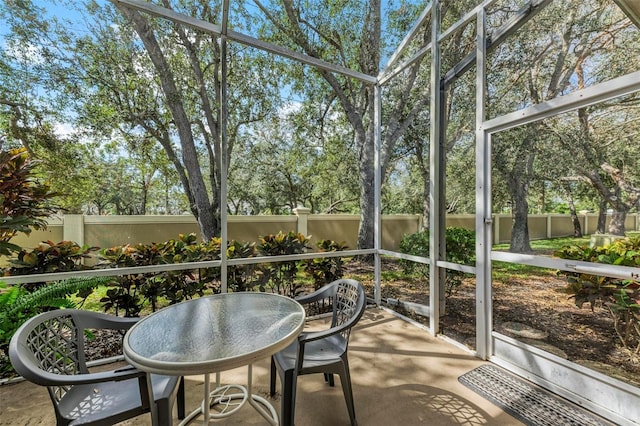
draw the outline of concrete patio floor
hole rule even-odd
[[[381,309],[369,308],[351,336],[349,354],[356,413],[360,426],[420,425],[520,425],[523,424],[458,382],[458,377],[484,363],[465,351],[445,341],[431,337],[427,332]],[[349,425],[349,419],[338,378],[334,389],[325,384],[321,374],[299,377],[295,419],[298,426]],[[0,425],[55,425],[55,419],[46,389],[26,382],[0,386]],[[272,399],[268,397],[269,377],[269,359],[254,364],[253,372],[254,393],[267,397],[279,413],[279,395]],[[248,405],[235,415],[220,422],[229,425],[264,425],[268,423]],[[195,408],[202,396],[203,376],[191,376],[186,378],[187,411]],[[243,368],[222,373],[222,383],[246,383],[247,368]],[[144,415],[120,425],[150,425],[150,416]],[[199,418],[190,424],[203,424]]]

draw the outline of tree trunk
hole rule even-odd
[[[430,178],[427,176],[423,181],[423,200],[422,198],[423,206],[423,221],[422,230],[429,229],[430,223]]]
[[[362,144],[362,157],[359,163],[360,201],[361,216],[360,221],[360,226],[358,232],[358,249],[374,248],[374,242],[375,203],[374,166],[374,147],[372,141],[364,141]],[[363,134],[358,137],[365,137]],[[361,141],[358,141],[359,146]]]
[[[570,202],[570,211],[571,219],[573,226],[574,232],[573,236],[576,238],[580,238],[583,237],[582,229],[581,228],[581,224],[574,206],[573,202]]]
[[[528,230],[528,208],[526,183],[519,180],[515,182],[516,186],[512,192],[514,196],[514,217],[510,245],[510,251],[516,253],[527,253],[531,252],[530,240]]]
[[[146,209],[148,201],[148,198],[149,186],[146,181],[144,177],[142,177],[141,193],[141,197],[142,199],[140,205],[140,209],[139,214],[142,215],[146,215]]]
[[[181,94],[177,86],[172,72],[152,29],[145,18],[138,12],[123,6],[118,6],[119,10],[132,22],[137,33],[142,41],[159,77],[162,89],[172,116],[180,142],[182,154],[182,162],[188,173],[188,186],[184,189],[191,194],[190,200],[192,203],[190,207],[192,212],[196,218],[204,241],[208,241],[220,233],[220,211],[214,213],[208,194],[200,165],[189,118],[185,110]]]
[[[423,144],[423,138],[419,137],[415,139],[414,149],[415,153],[417,166],[422,180],[422,213],[423,217],[421,230],[429,229],[430,223],[430,175],[429,156],[425,154],[425,147]]]
[[[604,234],[606,227],[606,220],[608,203],[606,199],[600,201],[598,216],[597,225],[595,233],[598,234]]]
[[[573,224],[574,234],[574,238],[581,238],[583,235],[580,222],[577,214],[574,202],[573,194],[572,193],[571,186],[569,183],[565,183],[564,187],[568,197],[568,202],[572,224]]]
[[[624,236],[625,234],[625,224],[627,213],[626,209],[616,209],[613,213],[609,225],[608,229],[608,233],[613,235]]]

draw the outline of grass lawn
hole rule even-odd
[[[535,254],[550,255],[555,251],[565,246],[572,245],[589,245],[590,241],[590,237],[588,236],[579,238],[573,237],[566,237],[538,240],[534,240],[530,242],[531,247]],[[509,246],[508,242],[503,244],[497,244],[492,247],[493,250],[500,251],[505,251],[509,250]]]

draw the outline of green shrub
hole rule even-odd
[[[449,227],[445,230],[446,248],[446,261],[466,265],[475,263],[475,233],[464,228],[454,227]],[[412,234],[405,235],[400,242],[400,250],[402,253],[424,257],[429,257],[429,229]],[[429,267],[428,265],[402,259],[399,263],[403,266],[403,271],[408,274],[416,274],[428,280],[429,274]],[[447,270],[445,288],[447,296],[452,295],[461,284],[465,275],[463,272],[452,270]]]
[[[182,270],[126,275],[119,277],[115,286],[107,291],[106,295],[101,300],[105,311],[114,310],[117,316],[120,311],[124,311],[125,316],[138,316],[145,305],[149,305],[152,311],[158,310],[158,299],[165,298],[171,305],[197,296],[202,296],[208,284],[215,279],[215,275],[207,274],[203,271],[196,276],[192,271]],[[179,234],[178,239],[159,243],[128,245],[114,247],[101,251],[102,267],[130,267],[189,262],[205,260],[214,260],[219,258],[219,240],[198,244],[196,240],[196,235],[192,234]]]
[[[146,304],[155,312],[158,308],[158,302],[161,298],[172,304],[198,296],[203,296],[205,292],[220,293],[220,268],[201,268],[196,271],[192,270],[169,271],[143,274],[133,274],[119,277],[117,285],[108,290],[102,301],[105,311],[112,310],[117,313],[123,311],[126,316],[137,316]],[[220,259],[221,238],[214,238],[207,242],[197,242],[196,234],[179,234],[177,239],[159,243],[118,246],[101,251],[102,267],[128,267],[189,262],[210,261]],[[248,291],[259,285],[261,276],[256,271],[257,265],[233,265],[228,267],[228,286],[231,291]],[[244,243],[229,240],[226,254],[228,259],[253,257],[256,253],[255,243]]]
[[[310,259],[302,262],[302,269],[313,278],[314,285],[314,289],[318,289],[327,284],[343,277],[343,259],[340,257],[328,257],[326,258],[320,258]],[[343,242],[338,242],[330,240],[321,240],[316,243],[319,252],[333,252],[346,250],[348,246]]]
[[[180,234],[177,239],[154,245],[162,258],[161,263],[183,263],[219,259],[220,245],[220,239],[215,239],[207,243],[198,243],[195,233],[189,234]],[[159,287],[158,293],[172,304],[191,299],[195,296],[203,296],[208,283],[209,277],[205,281],[203,274],[196,274],[188,269],[179,271],[166,271],[161,274],[157,274],[147,285],[153,284],[153,286]]]
[[[211,261],[220,259],[221,247],[221,239],[216,237],[207,242],[203,242],[196,245],[189,245],[186,250],[189,254],[191,261]],[[220,292],[219,285],[217,288],[216,285],[220,279],[220,268],[206,268],[198,270],[198,278],[202,283],[203,287],[211,288],[214,293]],[[195,234],[191,234],[189,235],[195,238]]]
[[[258,273],[258,266],[254,264],[248,264],[246,265],[229,265],[227,271],[227,281],[229,289],[236,292],[243,291],[252,291],[256,286],[260,284]],[[256,247],[255,243],[239,242],[233,240],[229,242],[227,250],[227,259],[235,259],[255,257],[256,253]]]
[[[153,280],[157,273],[148,274],[131,274],[117,277],[112,287],[108,289],[104,297],[100,299],[105,312],[112,310],[118,316],[122,310],[127,317],[138,316],[144,305],[145,299],[148,300],[153,310],[157,310],[157,300],[160,295],[160,288],[148,280]],[[102,262],[98,265],[102,267],[117,268],[143,266],[158,264],[161,260],[161,256],[155,244],[148,245],[138,244],[133,246],[129,245],[120,246],[104,249],[101,253]]]
[[[56,243],[49,241],[43,241],[36,247],[32,249],[23,249],[19,251],[16,258],[10,259],[10,267],[8,270],[9,275],[27,275],[64,272],[91,269],[82,263],[83,260],[93,257],[91,253],[99,250],[94,247],[84,246],[80,246],[76,243],[71,241],[63,241]],[[23,287],[31,291],[45,284],[43,283],[31,283]]]
[[[261,291],[266,291],[267,288],[274,292],[291,297],[295,297],[300,291],[302,286],[300,282],[296,279],[298,271],[299,262],[295,261],[284,261],[280,262],[268,263],[260,265],[260,274],[262,275],[258,283]],[[299,233],[292,231],[285,233],[281,231],[277,234],[260,237],[260,241],[257,247],[258,253],[263,256],[279,256],[305,253],[303,252],[310,247],[307,246],[309,238]]]
[[[576,306],[581,307],[587,302],[592,311],[597,307],[608,309],[614,321],[614,329],[624,347],[635,347],[635,352],[640,354],[640,282],[633,280],[613,278],[583,273],[564,271],[558,271],[558,275],[563,275],[567,279],[568,289],[575,301]],[[617,240],[609,245],[591,248],[586,246],[569,245],[557,250],[554,255],[561,258],[580,261],[608,264],[612,265],[636,267],[640,266],[640,237]]]
[[[399,244],[400,252],[403,253],[418,256],[429,257],[429,229],[411,234],[404,235]],[[428,265],[402,259],[401,258],[400,263],[403,269],[406,274],[416,274],[420,276],[427,277],[429,276],[429,267]]]

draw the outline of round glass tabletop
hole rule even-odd
[[[141,370],[154,373],[176,375],[202,374],[227,370],[249,364],[279,351],[293,342],[304,327],[305,312],[301,305],[290,298],[270,293],[243,292],[220,294],[191,300],[167,307],[142,319],[127,332],[124,341],[124,352],[126,360]]]

